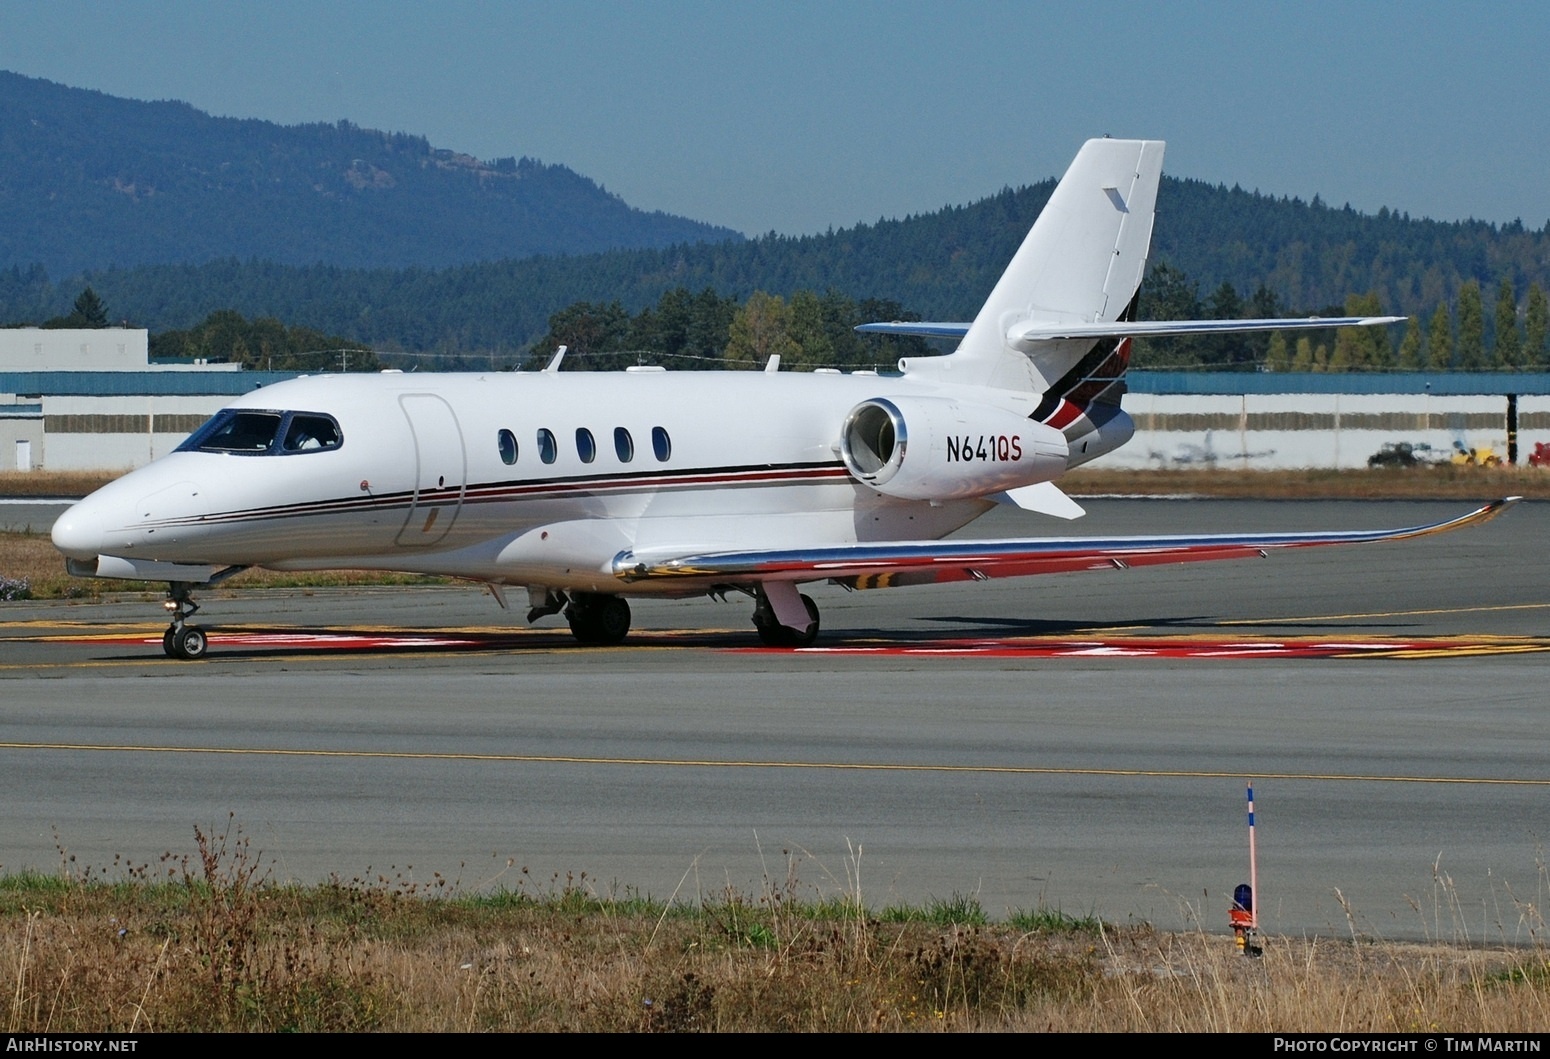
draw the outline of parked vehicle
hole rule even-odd
[[[1437,455],[1429,443],[1393,442],[1385,442],[1378,452],[1369,457],[1367,462],[1369,467],[1409,467],[1431,465],[1440,462]]]
[[[1451,458],[1452,464],[1456,466],[1501,466],[1502,460],[1490,447],[1474,448],[1468,447],[1460,440],[1454,440],[1454,446],[1455,450]]]

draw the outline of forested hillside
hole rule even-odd
[[[55,282],[42,267],[0,269],[0,322],[38,321],[64,313],[88,283],[124,318],[155,330],[188,328],[220,308],[275,318],[393,350],[514,354],[546,333],[551,315],[576,302],[612,303],[636,314],[678,287],[742,299],[757,290],[784,296],[803,290],[891,300],[927,319],[963,319],[974,312],[1046,201],[1052,180],[965,206],[803,238],[772,235],[750,241],[482,263],[441,269],[363,270],[321,265],[301,267],[228,259],[208,263],[100,270]],[[1223,284],[1246,307],[1263,286],[1280,312],[1301,313],[1344,309],[1348,297],[1373,295],[1383,312],[1432,317],[1441,305],[1453,306],[1465,286],[1494,293],[1509,281],[1523,312],[1532,287],[1550,288],[1550,243],[1543,229],[1415,220],[1389,211],[1370,217],[1352,211],[1164,178],[1151,260],[1170,267],[1162,312],[1170,315],[1221,308]],[[1489,345],[1497,317],[1488,313],[1484,326]]]
[[[359,128],[347,122],[296,126],[212,117],[184,103],[132,101],[0,71],[0,266],[42,264],[56,276],[91,268],[254,258],[300,266],[319,262],[348,267],[442,266],[469,262],[742,237],[731,230],[664,214],[638,211],[566,167],[510,157],[487,163],[450,150],[434,149],[424,137]]]

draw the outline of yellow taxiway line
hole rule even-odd
[[[1496,605],[1467,607],[1420,609],[1359,613],[1316,615],[1270,618],[1238,619],[1219,620],[1214,624],[1222,626],[1265,625],[1338,620],[1356,620],[1451,614],[1485,613],[1540,609],[1550,609],[1550,603]]]
[[[195,754],[238,756],[405,760],[519,764],[551,764],[680,768],[790,769],[803,770],[1044,776],[1149,778],[1156,779],[1241,779],[1250,774],[1238,771],[1081,768],[1004,765],[965,765],[822,761],[691,759],[442,752],[216,747],[36,742],[0,742],[0,750],[112,753]],[[1253,772],[1254,780],[1357,782],[1537,787],[1550,787],[1550,778],[1480,777],[1445,777],[1395,774],[1279,773]]]

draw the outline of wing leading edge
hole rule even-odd
[[[1098,570],[1264,556],[1269,550],[1392,541],[1437,534],[1485,522],[1521,499],[1509,496],[1447,521],[1397,529],[1246,534],[919,541],[853,544],[783,550],[730,551],[672,556],[622,552],[612,561],[614,575],[624,582],[671,579],[707,579],[726,583],[749,582],[835,580],[857,588],[878,588],[1089,570]]]

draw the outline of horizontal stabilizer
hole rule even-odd
[[[1012,325],[1007,334],[1008,343],[1014,346],[1037,342],[1122,337],[1154,337],[1184,335],[1259,332],[1281,330],[1302,330],[1385,325],[1407,321],[1408,317],[1346,317],[1332,318],[1310,317],[1274,319],[1163,321],[1120,321],[1104,323],[1066,323],[1027,321]]]
[[[894,321],[869,323],[856,326],[853,330],[863,333],[917,336],[932,338],[961,338],[966,335],[971,325],[967,322],[920,322]]]
[[[1012,325],[1006,337],[1013,346],[1035,342],[1132,337],[1158,337],[1184,335],[1242,333],[1282,330],[1307,330],[1343,327],[1378,326],[1404,322],[1409,318],[1401,316],[1377,317],[1310,317],[1236,320],[1130,321],[1084,323],[1025,321]],[[933,338],[960,338],[967,334],[970,324],[966,322],[921,322],[896,321],[861,324],[853,330],[863,333],[918,336]]]

